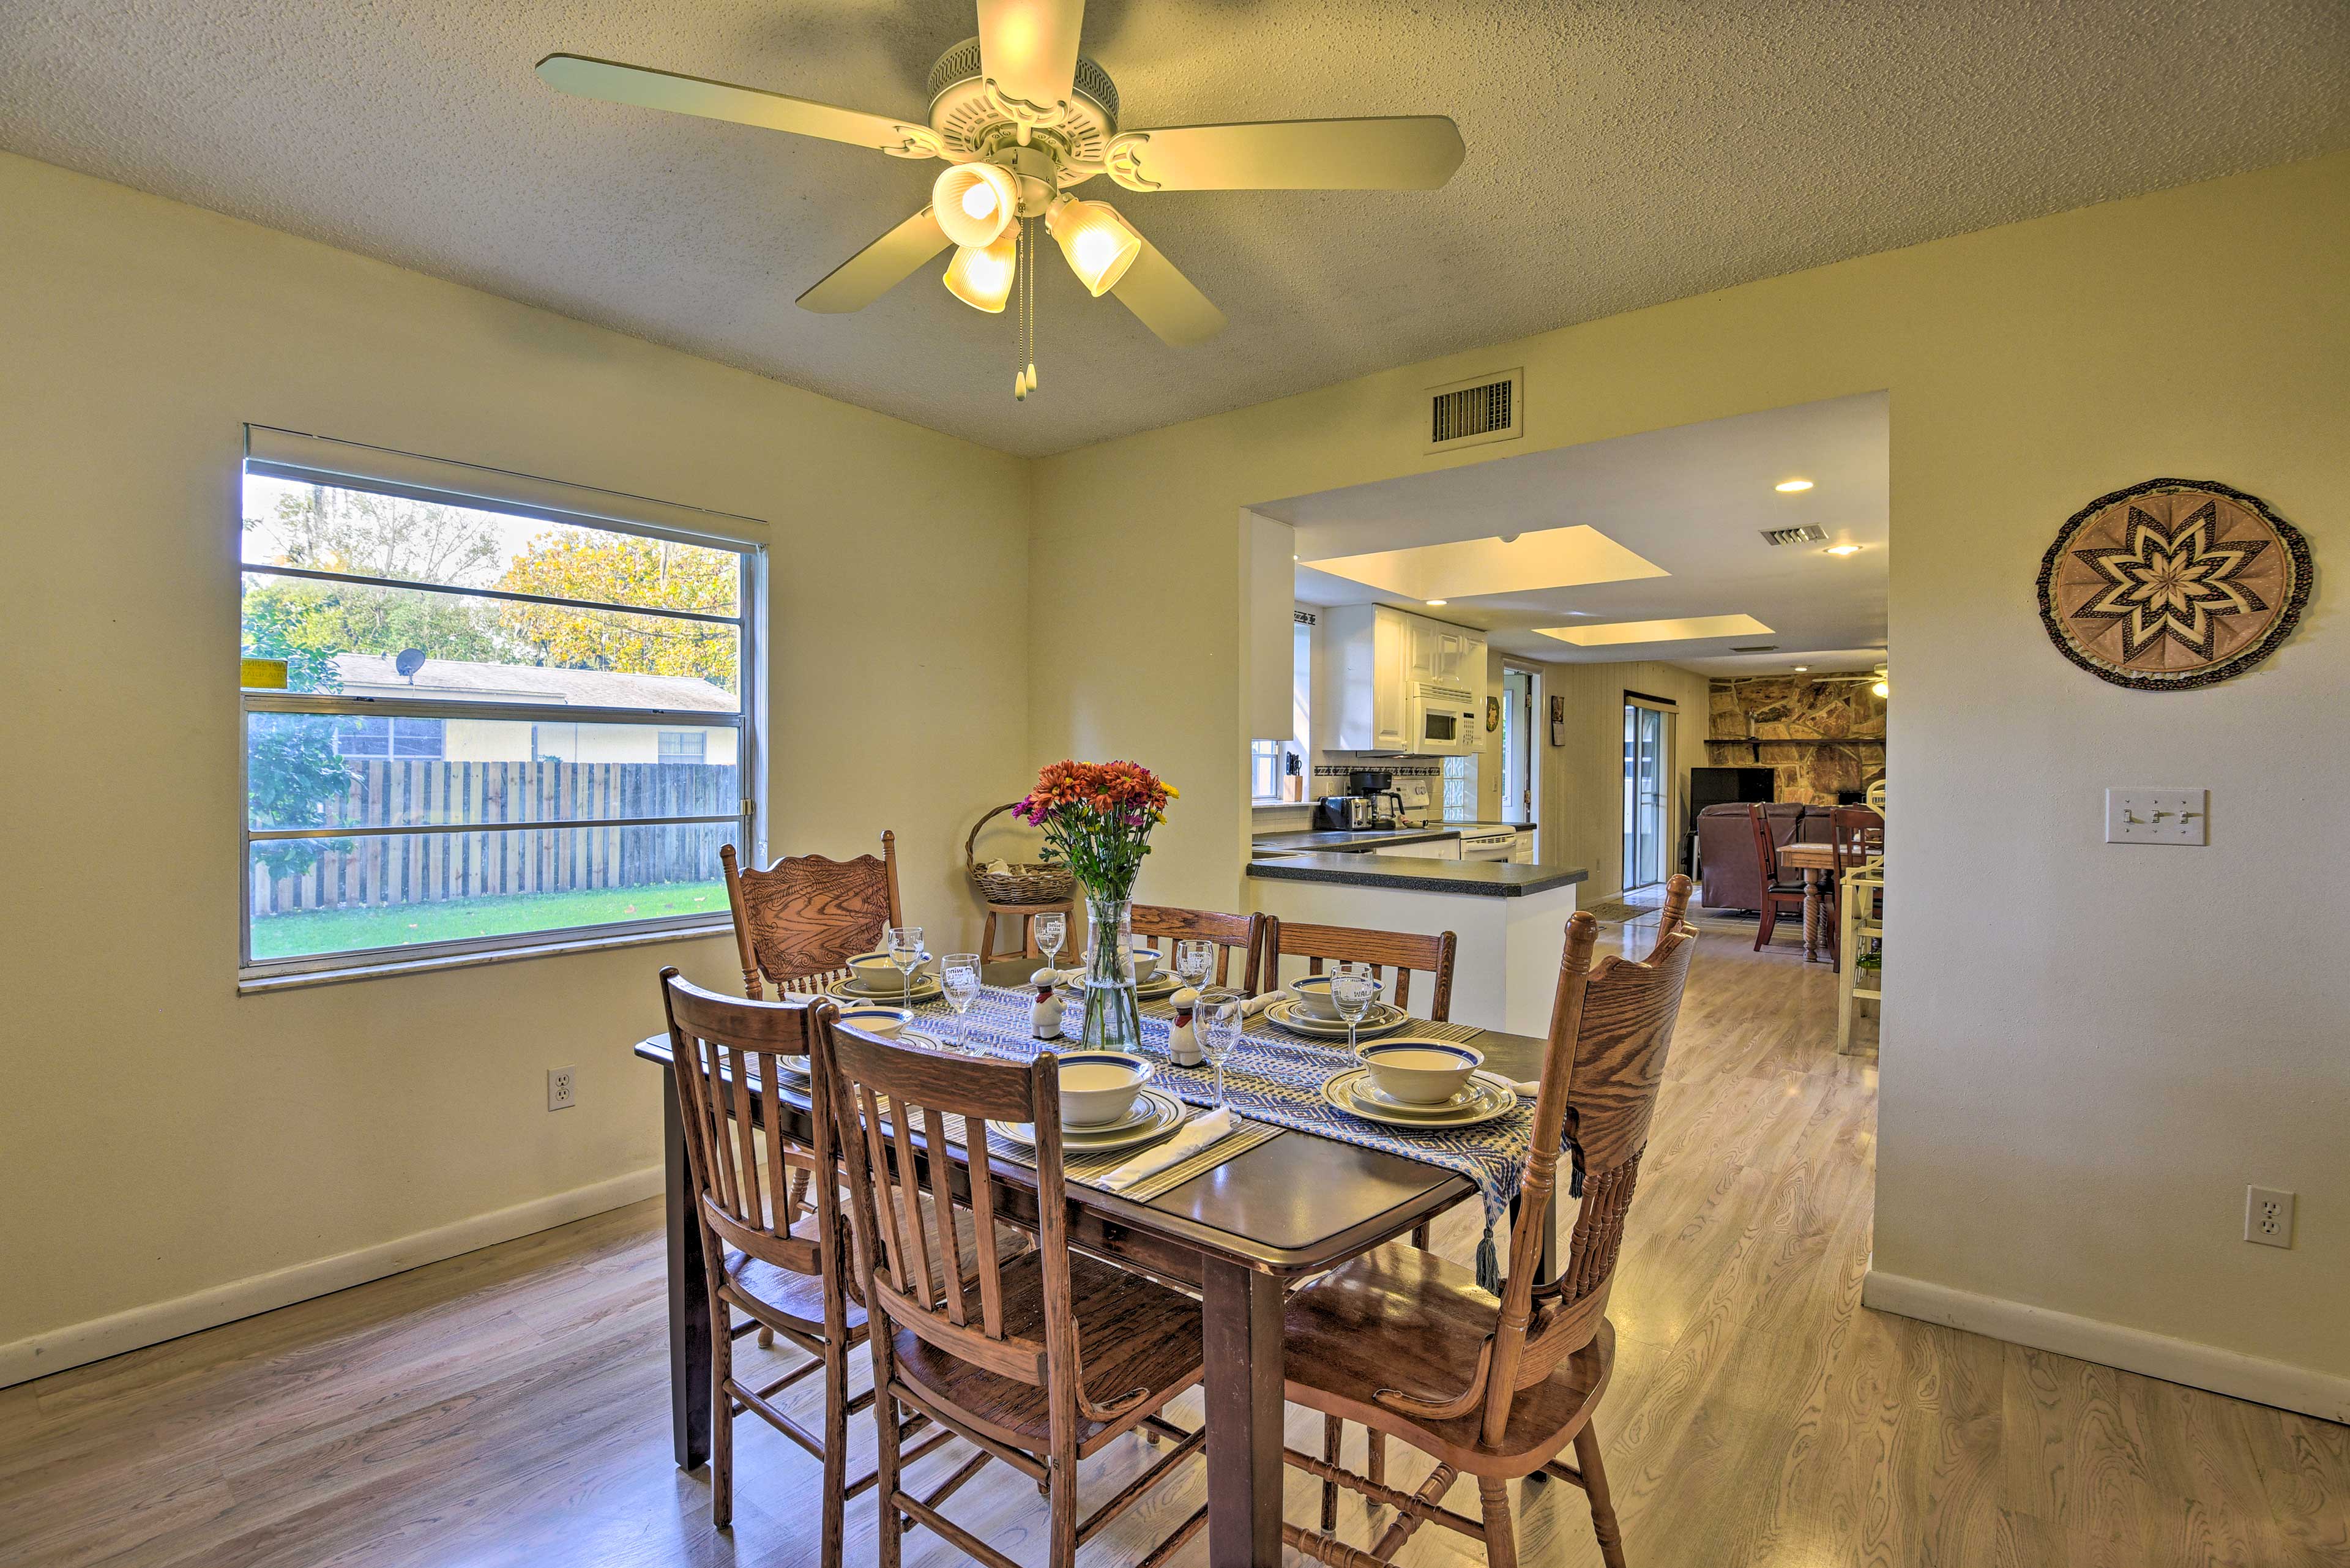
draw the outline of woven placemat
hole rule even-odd
[[[1282,1133],[1284,1128],[1237,1116],[1234,1131],[1179,1162],[1115,1194],[1134,1201],[1147,1201],[1173,1189]],[[1108,1192],[1102,1179],[1150,1146],[1147,1145],[1088,1156],[1064,1155],[1064,1177]],[[1034,1168],[1034,1149],[1011,1140],[991,1128],[987,1138],[991,1154]]]

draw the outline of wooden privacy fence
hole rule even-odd
[[[575,763],[554,761],[464,762],[344,759],[350,784],[336,815],[325,824],[352,834],[349,840],[320,840],[317,863],[296,874],[274,876],[260,851],[301,841],[258,841],[252,877],[252,914],[257,918],[305,909],[393,906],[477,897],[634,887],[719,879],[718,847],[738,838],[737,823],[619,826],[602,819],[737,814],[741,800],[737,768],[704,763]],[[478,825],[470,831],[386,835],[381,828],[442,824]]]

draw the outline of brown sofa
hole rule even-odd
[[[1698,820],[1699,851],[1702,879],[1701,907],[1711,909],[1759,910],[1761,903],[1761,879],[1746,805],[1716,805],[1704,809]],[[1775,802],[1763,806],[1776,845],[1792,841],[1827,842],[1831,831],[1828,807]]]

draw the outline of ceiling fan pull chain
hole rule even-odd
[[[1025,335],[1025,383],[1030,392],[1035,389],[1037,382],[1035,357],[1035,220],[1031,218],[1024,222],[1024,247],[1029,252],[1030,260],[1026,288]]]
[[[1026,298],[1024,288],[1026,273],[1033,265],[1033,256],[1024,223],[1015,238],[1013,300],[1015,362],[1014,394],[1016,401],[1024,401],[1027,390],[1024,369],[1022,363],[1022,322],[1026,307]]]

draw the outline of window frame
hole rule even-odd
[[[515,824],[515,830],[731,824],[753,864],[764,863],[766,704],[762,638],[767,598],[766,524],[759,520],[251,424],[235,485],[238,547],[230,565],[242,592],[248,575],[294,576],[493,600],[516,600],[729,625],[736,628],[739,700],[734,711],[336,695],[242,688],[238,711],[238,990],[251,992],[697,936],[731,929],[731,915],[688,914],[255,961],[251,949],[255,846],[290,839],[412,836],[481,831],[481,824],[383,826],[359,832],[347,828],[255,829],[249,773],[253,714],[279,712],[345,717],[472,719],[542,723],[615,722],[645,727],[735,731],[740,804],[734,814],[592,819],[575,823]],[[735,613],[679,611],[247,563],[242,546],[244,479],[256,474],[723,550],[739,556]]]

